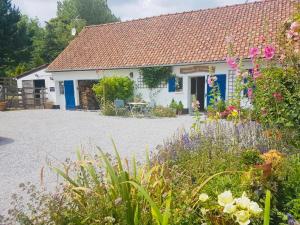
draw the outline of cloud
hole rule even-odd
[[[243,3],[247,0],[108,0],[108,4],[114,14],[122,20],[127,20],[152,16],[163,14],[171,13],[201,9],[234,4],[239,3]],[[13,3],[20,8],[21,12],[28,15],[33,18],[38,17],[43,24],[50,19],[56,16],[57,2],[59,0],[12,0]]]
[[[22,13],[27,15],[31,17],[32,18],[39,18],[39,19],[43,25],[45,21],[47,21],[56,16],[57,4],[57,0],[12,0],[12,4],[13,3],[19,8]]]

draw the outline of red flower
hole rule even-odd
[[[230,111],[236,110],[236,107],[231,105],[227,107],[227,110]]]

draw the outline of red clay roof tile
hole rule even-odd
[[[132,68],[149,66],[183,64],[212,62],[225,60],[227,53],[227,40],[230,36],[235,43],[234,50],[238,56],[248,58],[249,48],[259,42],[259,37],[267,31],[267,35],[272,43],[276,43],[277,34],[280,29],[282,24],[290,17],[295,9],[295,1],[291,0],[266,0],[257,2],[195,11],[164,15],[136,20],[91,26],[87,26],[49,66],[48,71],[84,70],[101,69]]]

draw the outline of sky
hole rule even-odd
[[[243,3],[248,0],[107,0],[109,6],[113,13],[123,21],[132,19],[141,18],[163,14],[186,11],[202,9],[235,4],[239,3]],[[51,18],[55,17],[56,13],[57,0],[11,0],[20,10],[24,14],[29,15],[29,17],[33,18],[37,17],[41,22],[42,25]]]

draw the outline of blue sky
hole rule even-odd
[[[243,3],[247,0],[107,0],[108,4],[115,15],[121,18],[121,20],[127,20],[146,17],[163,14],[170,13],[186,11],[201,9],[234,4],[239,3]],[[21,12],[26,14],[33,18],[38,17],[42,24],[47,21],[51,18],[55,17],[56,11],[57,0],[12,0],[13,3],[20,8]]]

